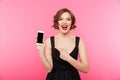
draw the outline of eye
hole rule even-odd
[[[66,20],[71,21],[71,19],[69,18]]]
[[[60,21],[64,19],[60,18],[59,21],[60,19]]]
[[[71,18],[67,18],[68,21],[71,21]]]

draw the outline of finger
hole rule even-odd
[[[43,37],[43,42],[44,44],[45,40]]]

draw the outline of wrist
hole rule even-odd
[[[65,60],[68,62],[72,61],[70,60],[73,58],[69,55],[67,59]]]

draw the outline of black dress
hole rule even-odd
[[[53,67],[52,71],[47,74],[46,80],[81,80],[77,69],[76,69],[71,65],[67,62],[59,58],[61,57],[59,57],[60,53],[59,50],[55,48],[54,37],[53,35],[50,39],[51,39],[52,51],[53,66]],[[78,57],[78,49],[79,39],[81,38],[77,37],[76,38],[75,43],[75,47],[71,53],[70,52],[70,56],[74,58],[75,59],[79,58]]]

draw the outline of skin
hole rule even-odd
[[[58,49],[59,53],[60,51],[60,58],[68,62],[69,63],[78,70],[82,72],[87,73],[89,70],[89,68],[86,49],[84,41],[80,38],[79,46],[78,47],[80,59],[80,61],[76,60],[70,56],[70,54],[74,48],[75,46],[75,36],[70,33],[71,24],[72,22],[70,14],[68,12],[64,12],[60,17],[60,19],[58,21],[59,33],[53,37],[55,37],[55,48]],[[50,38],[49,38],[45,41],[44,42],[42,46],[38,45],[37,44],[37,48],[39,52],[42,62],[44,66],[48,72],[52,72],[51,71],[53,67],[53,63],[51,53],[51,47]],[[68,27],[64,29],[61,27],[66,27],[66,26]]]

